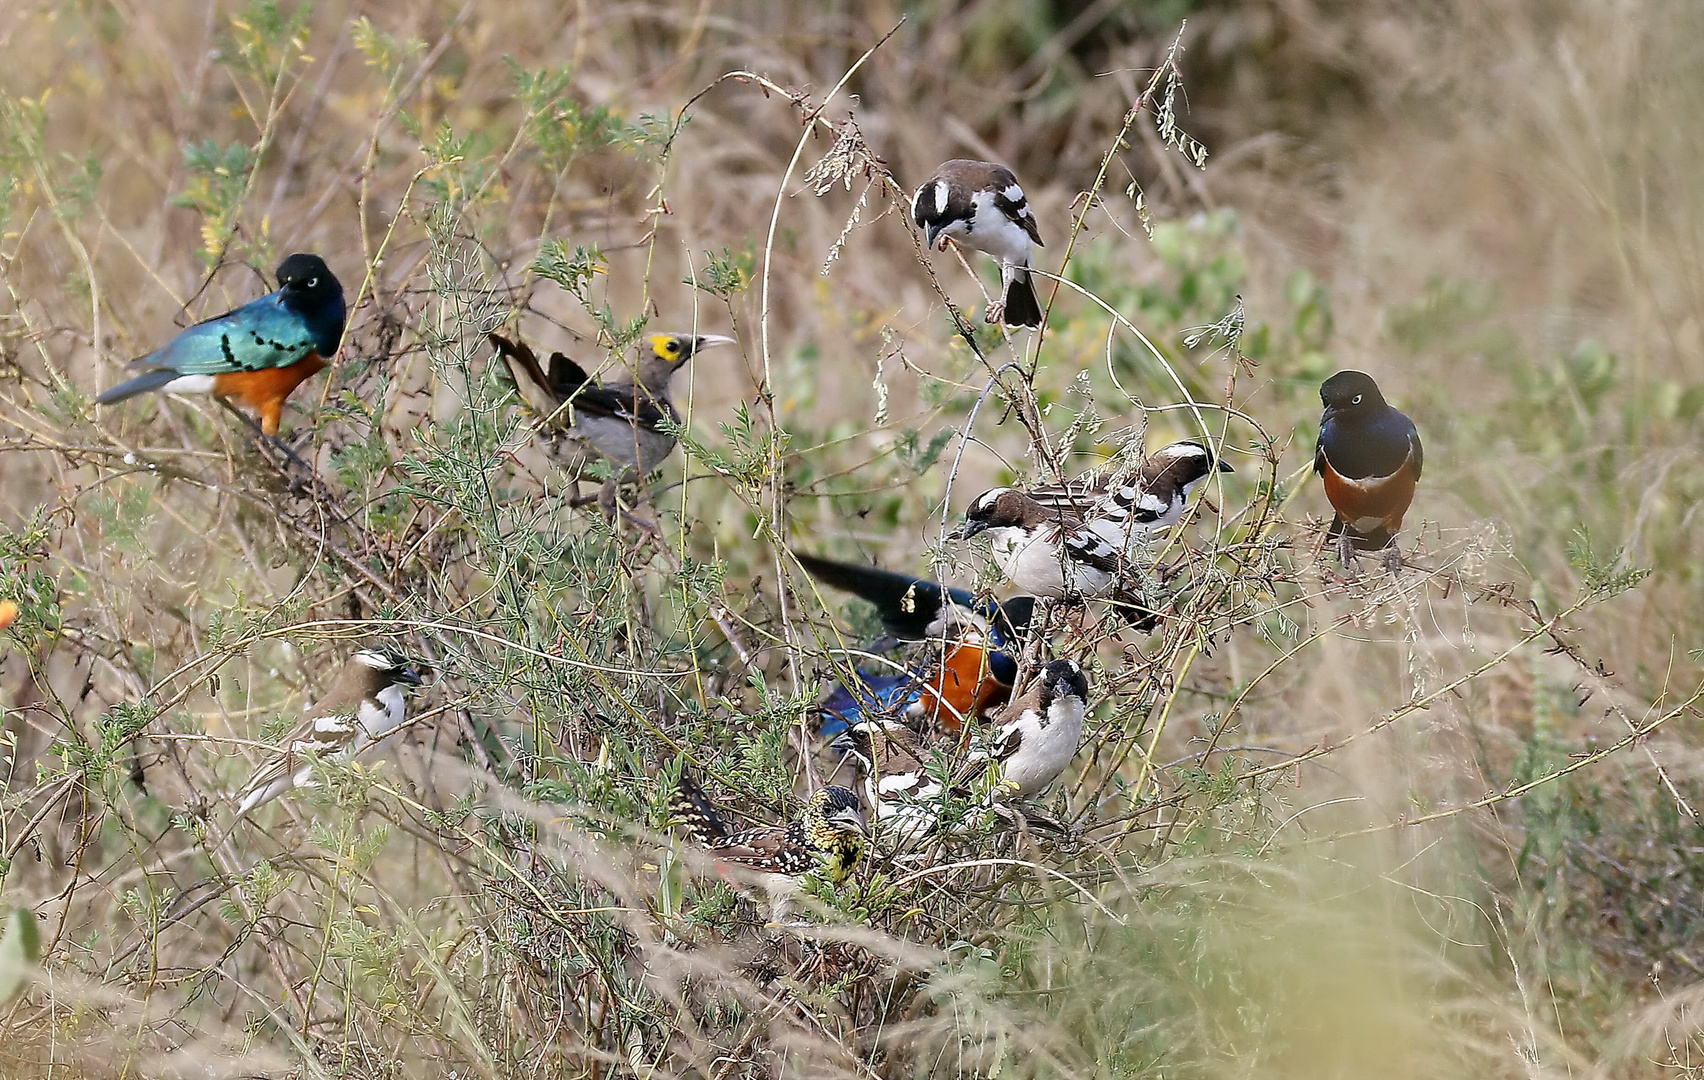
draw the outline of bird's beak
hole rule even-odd
[[[715,335],[697,335],[693,340],[691,354],[695,355],[702,350],[713,347],[735,344],[737,340],[729,336]]]
[[[405,665],[394,673],[397,681],[413,686],[419,686],[423,684],[424,668],[411,663]]]
[[[960,541],[968,539],[986,530],[990,527],[986,521],[966,519],[959,528],[947,534],[943,539],[949,541]]]
[[[943,226],[933,223],[925,226],[925,246],[926,250],[933,250],[935,246]]]
[[[1217,467],[1218,471],[1228,473],[1234,473],[1235,469],[1226,461],[1222,459],[1218,462]]]
[[[863,837],[868,837],[868,826],[862,814],[854,811],[848,811],[838,816],[838,820],[856,832]]]

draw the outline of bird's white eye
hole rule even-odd
[[[1363,399],[1363,395],[1359,394],[1354,396],[1351,402],[1352,405],[1359,405]]]

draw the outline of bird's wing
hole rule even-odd
[[[926,672],[919,668],[902,673],[878,675],[859,670],[856,678],[841,683],[818,708],[822,713],[841,717],[854,723],[864,711],[893,713],[902,711],[917,700],[925,683]]]
[[[1018,753],[1022,743],[1022,731],[1015,721],[1000,731],[990,749],[990,757],[996,761],[1003,762],[1010,759]]]
[[[1149,462],[1136,476],[1108,485],[1095,512],[1123,524],[1126,520],[1150,525],[1164,517],[1178,496],[1181,487],[1175,473],[1162,468],[1149,469]]]
[[[561,406],[562,397],[553,392],[553,381],[547,377],[530,347],[520,340],[512,341],[492,331],[487,334],[488,340],[497,349],[516,388],[530,409],[542,416],[549,416]]]
[[[697,840],[708,845],[724,841],[728,836],[728,829],[717,809],[694,779],[683,771],[670,802],[671,811]]]
[[[1063,520],[1080,521],[1088,512],[1106,493],[1105,484],[1095,479],[1079,478],[1059,483],[1041,485],[1025,491],[1026,495],[1046,510],[1049,514]]]
[[[524,342],[509,340],[493,332],[486,335],[504,361],[512,380],[530,408],[541,415],[551,415],[567,402],[576,410],[587,414],[614,418],[658,431],[664,421],[676,419],[666,400],[655,399],[631,383],[600,385],[574,360],[559,352],[554,352],[549,359],[548,375],[533,351]]]
[[[247,796],[288,775],[301,766],[301,755],[312,753],[323,757],[347,749],[357,736],[359,725],[355,711],[335,708],[315,710],[284,740],[275,756],[253,774],[242,790],[240,797],[246,800]]]
[[[164,347],[133,362],[136,367],[171,370],[186,375],[210,375],[289,367],[316,350],[315,334],[303,318],[283,305],[281,293],[273,293],[186,329]]]
[[[1008,170],[1001,169],[1005,183],[993,191],[994,205],[1003,215],[1026,231],[1032,241],[1038,246],[1045,246],[1040,236],[1036,219],[1014,175]],[[1017,198],[1010,197],[1015,191]]]
[[[660,430],[665,421],[673,421],[677,418],[665,398],[655,397],[632,383],[621,383],[602,386],[588,383],[570,398],[574,408],[588,414],[610,417],[654,431]]]
[[[1417,430],[1410,421],[1409,428],[1410,457],[1415,481],[1418,481],[1421,477],[1423,466],[1423,448]]]
[[[783,827],[769,826],[744,831],[730,836],[710,847],[719,860],[767,872],[793,874],[800,874],[814,868],[816,864],[814,857],[791,839]]]
[[[1061,547],[1066,558],[1110,574],[1118,574],[1123,564],[1123,551],[1091,527],[1081,526],[1061,533]]]

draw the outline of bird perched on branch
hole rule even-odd
[[[1215,471],[1235,471],[1198,442],[1183,441],[1170,444],[1149,457],[1132,476],[1106,481],[1074,481],[1022,491],[1011,488],[994,488],[973,500],[962,527],[947,539],[964,539],[988,532],[994,560],[1008,579],[1028,593],[1055,598],[1117,598],[1121,575],[1155,533],[1180,521],[1191,493]]]
[[[946,239],[990,255],[1000,263],[1002,296],[988,307],[984,321],[1012,326],[1039,327],[1043,317],[1029,273],[1032,245],[1043,246],[1036,221],[1023,190],[1009,168],[990,162],[955,158],[942,164],[931,178],[918,188],[912,202],[912,218],[917,227],[924,230],[925,247],[931,249]]]
[[[1018,596],[1002,601],[980,600],[968,591],[874,567],[848,564],[795,551],[795,557],[813,577],[874,604],[888,634],[901,641],[922,641],[936,644],[919,663],[900,673],[881,675],[859,670],[855,681],[838,686],[819,708],[824,720],[821,733],[830,739],[867,714],[905,715],[937,731],[958,732],[965,718],[978,716],[1006,702],[1017,672],[1016,654],[1020,649],[1034,610],[1034,597]]]
[[[716,861],[719,874],[736,867],[754,874],[771,899],[772,922],[783,922],[791,899],[798,889],[796,879],[817,870],[837,886],[848,878],[865,854],[868,829],[855,792],[833,784],[817,790],[797,819],[785,825],[763,826],[736,832],[730,831],[721,814],[695,780],[684,770],[669,803],[672,812],[693,839],[705,846]]]
[[[1079,662],[1069,659],[1058,659],[1048,662],[1026,692],[1010,702],[993,720],[994,732],[986,757],[998,767],[1000,788],[1017,798],[1029,798],[1041,793],[1070,765],[1082,736],[1089,691],[1088,679]]]
[[[1322,384],[1320,392],[1324,407],[1314,464],[1335,514],[1327,537],[1337,539],[1340,560],[1351,577],[1357,551],[1383,551],[1386,564],[1393,573],[1402,566],[1396,540],[1423,468],[1423,451],[1416,427],[1408,416],[1387,404],[1374,380],[1363,372],[1348,370],[1335,373]]]
[[[677,438],[663,426],[680,422],[669,392],[670,379],[693,357],[706,348],[733,343],[734,339],[717,335],[657,334],[644,337],[636,369],[630,377],[600,384],[577,363],[560,352],[552,352],[546,369],[526,344],[491,332],[487,337],[497,349],[524,402],[542,418],[540,433],[548,450],[559,459],[575,457],[564,443],[586,448],[611,461],[621,482],[640,480],[660,466],[674,448]]]
[[[397,652],[383,647],[358,650],[345,664],[332,690],[320,701],[305,711],[302,721],[283,740],[280,754],[258,768],[239,792],[238,818],[289,791],[314,785],[312,763],[303,755],[348,762],[386,742],[404,724],[407,714],[405,688],[422,684],[421,668]]]
[[[263,434],[277,436],[284,402],[301,383],[328,365],[340,345],[347,311],[341,284],[318,255],[292,254],[276,268],[279,290],[230,311],[187,328],[162,348],[131,363],[143,373],[98,395],[96,404],[111,404],[146,392],[207,393],[256,410]]]

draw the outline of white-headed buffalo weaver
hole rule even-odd
[[[1124,572],[1132,569],[1155,533],[1180,521],[1191,493],[1215,471],[1233,471],[1198,442],[1184,441],[1170,444],[1146,459],[1133,476],[1093,482],[1073,481],[1026,491],[997,487],[978,496],[969,507],[963,526],[947,539],[965,539],[985,532],[989,535],[994,562],[1015,586],[1035,595],[1065,599],[1119,599]]]

